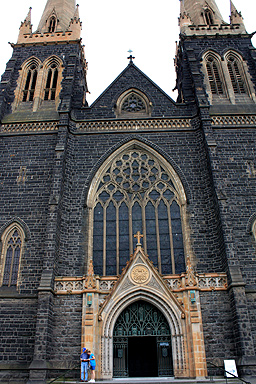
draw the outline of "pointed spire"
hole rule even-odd
[[[210,24],[214,24],[218,25],[223,23],[223,19],[215,1],[216,0],[182,0],[181,4],[189,15],[194,25],[198,26],[199,25],[205,25],[209,24],[209,20]],[[206,16],[207,12],[210,16],[210,21]]]
[[[21,26],[20,27],[18,41],[21,35],[22,37],[25,34],[31,34],[32,32],[31,16],[31,12],[32,8],[30,7],[27,15],[23,22],[21,22]]]
[[[31,25],[31,14],[32,6],[31,8],[30,6],[29,11],[24,21],[25,24],[27,24]]]
[[[79,11],[79,6],[77,3],[75,13],[73,18],[75,19],[73,20],[78,20],[76,21],[80,20]]]
[[[235,24],[239,24],[240,26],[240,32],[245,32],[246,32],[242,15],[241,16],[241,12],[238,12],[232,1],[233,0],[230,0],[230,24],[234,25]],[[241,30],[242,28],[242,31]]]
[[[76,6],[75,0],[47,0],[47,2],[42,16],[38,26],[37,32],[43,33],[45,32],[49,32],[50,27],[51,19],[53,20],[55,17],[55,28],[56,32],[64,32],[68,30],[70,23],[74,16],[77,9]]]
[[[179,24],[181,32],[182,34],[184,27],[185,29],[188,25],[192,25],[193,24],[191,19],[185,8],[184,1],[185,0],[180,0],[180,16],[178,20],[179,20]]]

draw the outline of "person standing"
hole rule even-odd
[[[95,382],[95,373],[96,363],[95,356],[90,352],[92,351],[87,351],[88,357],[90,364],[91,376],[91,380],[88,382]]]
[[[88,378],[88,362],[89,362],[87,350],[86,348],[83,348],[83,351],[80,357],[81,365],[81,381],[87,382]]]

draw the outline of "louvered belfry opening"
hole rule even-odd
[[[220,75],[218,65],[216,61],[213,57],[211,57],[211,56],[207,58],[207,62],[206,65],[208,77],[212,94],[219,95],[223,95],[224,93],[223,86]]]

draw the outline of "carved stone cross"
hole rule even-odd
[[[141,245],[140,240],[143,236],[144,235],[139,232],[141,231],[138,231],[137,234],[134,235],[134,238],[137,238],[137,245]]]

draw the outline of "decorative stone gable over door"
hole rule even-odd
[[[160,311],[165,318],[169,326],[171,335],[171,344],[173,364],[173,372],[175,377],[198,377],[206,375],[206,368],[202,370],[197,369],[191,343],[193,336],[193,331],[188,321],[187,315],[184,306],[177,299],[151,262],[145,253],[140,243],[140,233],[135,251],[123,272],[119,280],[103,304],[99,312],[99,319],[102,323],[101,327],[102,331],[101,342],[101,377],[105,379],[113,377],[113,344],[114,328],[117,320],[121,313],[130,305],[138,301],[143,301],[153,305],[156,309]],[[203,336],[201,348],[204,367],[206,367],[203,340]]]

